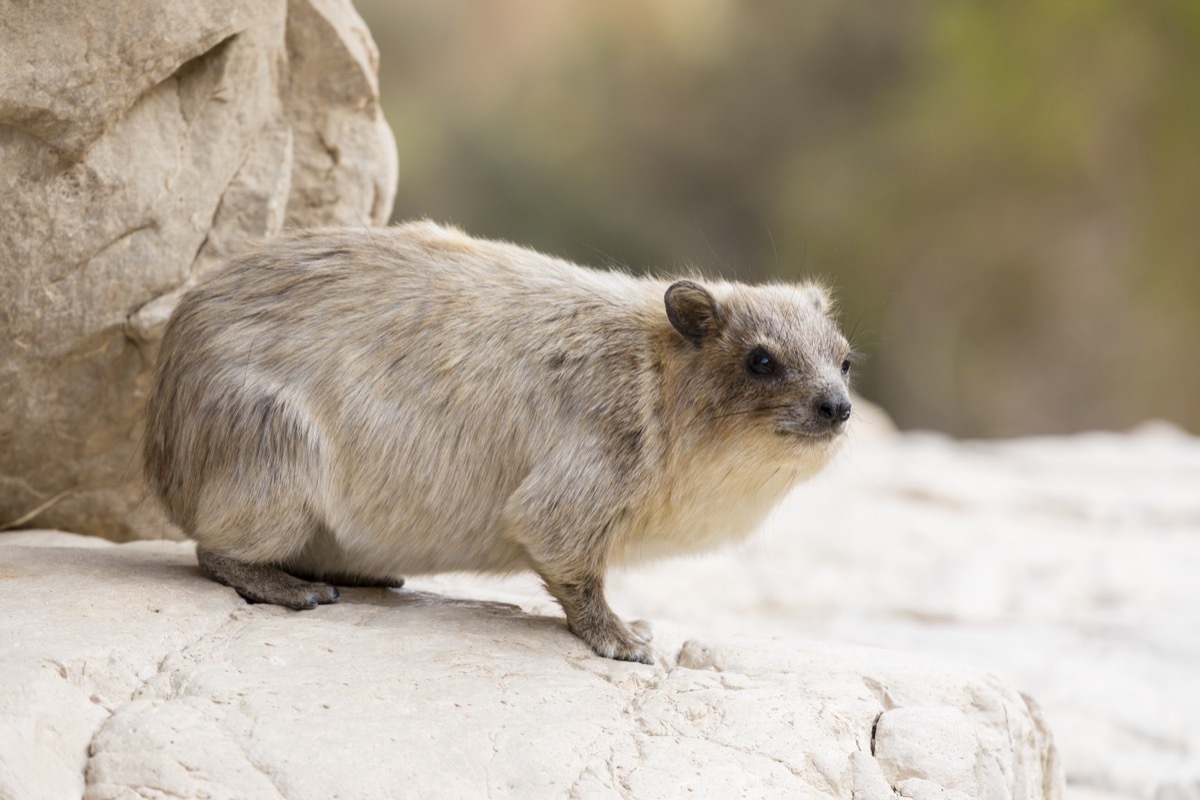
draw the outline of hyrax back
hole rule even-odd
[[[186,295],[169,321],[149,402],[145,454],[147,480],[175,522],[196,541],[203,571],[251,600],[304,608],[338,599],[333,583],[399,585],[400,574],[534,569],[565,610],[570,628],[603,656],[650,663],[649,647],[613,615],[602,594],[605,570],[614,562],[703,548],[747,534],[793,484],[816,473],[831,457],[850,412],[847,388],[849,345],[829,319],[828,298],[818,287],[660,281],[586,269],[507,244],[476,239],[423,221],[383,230],[319,230],[272,240]]]

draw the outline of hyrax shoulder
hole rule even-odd
[[[183,297],[166,331],[148,407],[145,464],[148,482],[177,524],[195,540],[204,572],[253,600],[303,608],[338,598],[330,583],[394,582],[397,575],[455,570],[535,570],[564,608],[571,629],[604,656],[650,662],[649,647],[617,619],[602,596],[605,570],[613,562],[707,547],[748,533],[789,487],[817,472],[833,454],[849,415],[849,346],[831,320],[827,293],[812,285],[747,286],[723,282],[663,281],[587,269],[511,245],[475,239],[425,221],[381,230],[320,230],[274,239]]]

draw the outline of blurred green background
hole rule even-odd
[[[868,357],[857,372],[857,388],[884,406],[902,427],[932,428],[970,437],[1124,428],[1158,417],[1200,432],[1200,310],[1200,4],[1194,0],[1015,0],[1009,3],[750,0],[441,0],[437,3],[357,0],[381,50],[381,88],[401,159],[395,219],[427,216],[586,263],[667,272],[689,269],[746,280],[824,276],[840,296],[843,324]]]

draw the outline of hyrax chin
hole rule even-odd
[[[338,601],[337,585],[401,585],[400,575],[466,570],[505,572],[532,568],[564,609],[570,629],[602,656],[652,664],[650,647],[615,616],[604,596],[604,572],[615,563],[706,548],[747,535],[792,486],[818,472],[834,453],[849,417],[849,345],[830,319],[830,300],[818,286],[669,282],[587,269],[511,245],[474,239],[455,230],[420,221],[387,229],[312,231],[272,240],[184,296],[166,330],[150,400],[144,454],[147,480],[175,523],[197,542],[201,570],[249,600],[301,609]]]

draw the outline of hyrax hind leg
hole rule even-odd
[[[186,532],[197,541],[197,556],[202,572],[214,581],[230,586],[249,602],[274,604],[296,609],[305,609],[339,601],[338,589],[326,583],[305,580],[290,573],[286,565],[318,533],[320,527],[307,509],[298,487],[267,480],[254,481],[247,479],[238,484],[230,481],[213,484],[206,489],[199,505],[194,526]]]
[[[316,582],[321,582],[351,588],[378,588],[399,589],[405,585],[404,577],[377,576],[352,572],[317,570],[311,570],[295,567],[289,564],[286,568],[287,573],[301,579]]]
[[[338,589],[328,584],[303,580],[287,572],[286,564],[323,533],[324,527],[314,509],[318,503],[312,492],[321,483],[320,450],[314,438],[315,427],[302,411],[274,393],[248,391],[232,399],[218,392],[201,403],[208,412],[205,421],[211,429],[190,459],[176,458],[182,464],[201,463],[191,478],[198,485],[193,514],[182,514],[186,534],[197,541],[197,556],[202,571],[211,579],[231,587],[248,601],[304,609],[338,601]]]
[[[313,608],[320,604],[336,603],[339,598],[338,589],[332,585],[307,581],[289,574],[271,565],[243,561],[198,547],[197,554],[200,567],[204,574],[215,581],[232,587],[244,598],[250,602],[275,604],[298,610]]]
[[[330,583],[338,586],[361,587],[401,588],[404,584],[404,579],[363,568],[361,561],[354,562],[350,561],[327,526],[320,523],[303,548],[280,565],[282,569],[290,575],[310,581]]]

